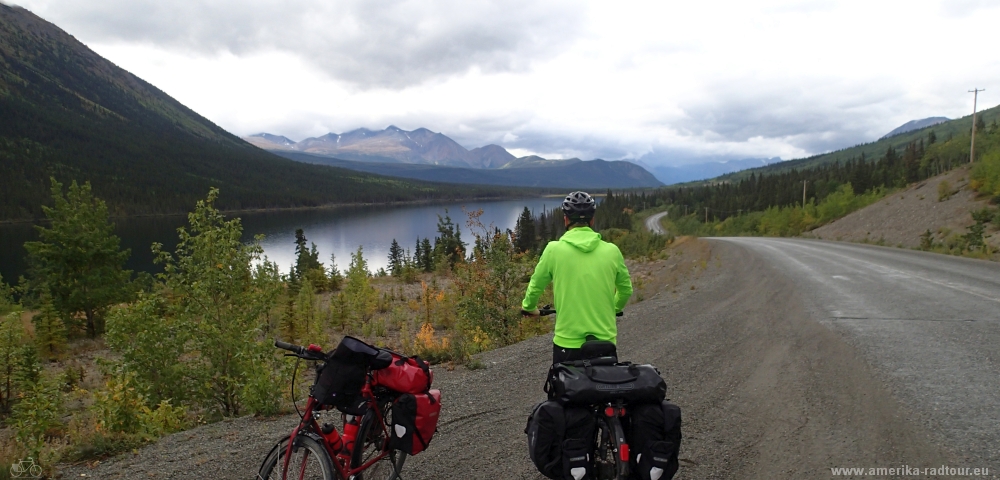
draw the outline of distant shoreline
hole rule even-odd
[[[315,206],[283,207],[227,210],[219,210],[226,215],[245,213],[271,213],[316,210],[331,210],[348,207],[416,205],[438,203],[450,203],[468,201],[484,201],[515,200],[525,198],[562,198],[561,194],[544,194],[540,195],[507,197],[503,196],[475,197],[448,199],[437,199],[415,200],[384,202],[342,203],[334,203]],[[172,217],[184,216],[191,212],[179,212],[175,213],[154,213],[123,215],[112,215],[108,217],[112,220],[121,219]],[[46,218],[34,219],[0,220],[0,226],[42,222],[48,222]]]

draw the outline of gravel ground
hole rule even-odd
[[[987,199],[977,199],[975,192],[968,188],[969,167],[962,167],[918,183],[906,189],[884,198],[876,203],[803,235],[822,239],[877,243],[882,239],[885,245],[911,248],[920,246],[920,235],[930,230],[936,243],[944,240],[942,229],[964,235],[973,221],[970,212],[987,206]],[[947,181],[957,193],[943,201],[938,201],[938,186],[943,181]],[[986,238],[993,245],[1000,246],[1000,233],[994,232]]]
[[[927,433],[913,423],[869,365],[838,334],[809,317],[797,287],[770,264],[737,245],[683,240],[670,260],[644,266],[645,300],[630,306],[620,323],[619,350],[622,359],[652,363],[660,368],[670,388],[668,396],[684,410],[684,438],[679,479],[771,479],[830,478],[830,467],[947,465],[956,456],[929,441]],[[551,336],[543,336],[482,355],[484,370],[436,370],[435,387],[444,392],[440,428],[428,451],[408,459],[402,476],[407,479],[542,479],[528,459],[523,431],[530,408],[544,397],[541,388],[551,353]],[[64,477],[121,478],[185,478],[250,479],[274,440],[294,426],[294,415],[271,419],[242,418],[172,435],[142,450],[94,465],[65,466]]]

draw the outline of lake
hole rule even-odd
[[[229,214],[227,218],[238,216],[243,220],[245,242],[251,240],[256,233],[266,235],[262,243],[267,257],[278,264],[283,273],[287,273],[295,258],[295,229],[302,228],[309,242],[317,245],[320,259],[328,268],[331,254],[335,255],[337,266],[346,271],[352,253],[361,245],[370,270],[375,271],[388,266],[388,253],[392,240],[396,239],[404,250],[409,249],[412,255],[417,238],[430,238],[432,242],[437,233],[438,216],[447,214],[460,229],[463,241],[471,243],[472,237],[464,211],[483,210],[482,222],[487,225],[492,224],[502,229],[514,228],[517,218],[526,206],[535,213],[559,207],[562,198],[531,198],[518,200],[452,202],[414,205],[391,205],[353,206],[323,209]],[[175,229],[186,224],[186,216],[166,216],[116,219],[116,233],[121,239],[122,248],[132,249],[126,268],[137,271],[157,272],[162,269],[152,263],[151,244],[161,242],[172,252],[178,237]],[[31,224],[0,225],[0,273],[7,284],[14,284],[26,268],[24,242],[38,238]]]

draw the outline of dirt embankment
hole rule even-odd
[[[946,464],[953,458],[910,421],[886,388],[852,347],[837,334],[810,318],[797,287],[775,268],[739,246],[695,240],[681,240],[669,259],[634,266],[633,278],[644,278],[641,290],[645,299],[628,307],[619,325],[619,351],[623,359],[657,364],[669,384],[669,396],[684,410],[684,438],[680,479],[766,479],[831,478],[830,467]],[[483,370],[437,370],[435,384],[444,394],[440,429],[428,451],[407,460],[403,473],[408,480],[541,479],[528,458],[523,430],[530,408],[545,396],[541,389],[551,352],[551,336],[542,336],[482,355]],[[264,420],[245,418],[174,434],[145,449],[94,465],[67,466],[64,477],[250,479],[272,442],[296,423],[294,415]]]
[[[823,239],[874,243],[911,248],[920,246],[921,235],[930,230],[936,243],[945,242],[950,235],[966,233],[969,226],[974,223],[970,212],[987,206],[987,199],[977,198],[976,193],[969,188],[969,167],[962,167],[918,183],[884,198],[876,203],[808,233],[804,235]],[[994,246],[1000,246],[1000,232],[988,232],[987,241]],[[948,190],[955,193],[939,201],[939,192],[942,182],[947,182]]]

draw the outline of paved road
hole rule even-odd
[[[843,335],[888,382],[896,397],[914,412],[936,438],[970,460],[988,462],[983,466],[1000,467],[1000,264],[914,251],[835,242],[766,238],[721,238],[713,241],[735,244],[779,267],[804,293],[814,318]]]
[[[667,230],[662,227],[660,220],[669,213],[667,212],[661,212],[651,216],[646,219],[646,227],[651,231],[658,234],[665,235],[667,234]]]

